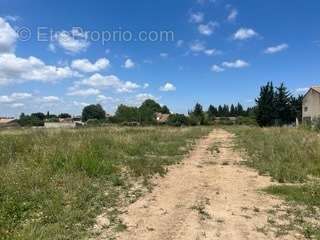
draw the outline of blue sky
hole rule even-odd
[[[146,98],[153,98],[162,104],[167,104],[172,111],[185,113],[198,101],[206,107],[210,104],[229,104],[239,102],[246,106],[252,105],[261,85],[272,80],[276,85],[283,81],[294,94],[303,93],[307,87],[319,84],[320,66],[320,14],[320,2],[316,0],[303,1],[299,0],[282,1],[232,0],[131,1],[127,0],[91,1],[85,0],[71,1],[43,1],[1,0],[0,5],[0,116],[18,116],[21,112],[50,111],[55,113],[64,112],[79,114],[84,105],[94,103],[101,103],[108,112],[113,113],[119,104],[138,105]],[[159,34],[157,39],[139,39],[140,33]],[[102,41],[106,33],[119,35],[112,41]],[[127,31],[131,33],[132,41],[119,41]],[[166,39],[160,39],[160,34],[172,34]]]

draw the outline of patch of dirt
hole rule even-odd
[[[218,239],[235,240],[250,239],[254,240],[261,239],[304,239],[301,235],[294,233],[276,238],[275,230],[268,227],[269,216],[268,211],[283,202],[276,198],[258,191],[272,184],[269,177],[259,176],[256,172],[238,163],[242,160],[239,152],[233,151],[233,135],[222,129],[216,129],[205,138],[201,139],[195,148],[182,164],[169,168],[168,174],[163,178],[155,179],[156,186],[151,193],[146,194],[128,208],[122,216],[123,223],[127,226],[127,230],[118,234],[116,239],[123,240],[187,240]],[[212,154],[210,150],[214,144],[219,149]],[[96,239],[104,239],[103,233]]]

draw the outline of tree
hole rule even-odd
[[[301,122],[302,120],[302,109],[303,99],[303,95],[299,95],[298,97],[293,97],[293,95],[290,99],[291,111],[291,121],[294,122],[296,118]]]
[[[175,126],[179,127],[183,125],[189,125],[189,119],[183,114],[173,114],[169,116],[167,124],[171,126]]]
[[[197,102],[190,116],[190,118],[192,121],[193,122],[197,122],[198,125],[203,125],[205,120],[205,116],[204,114],[202,105],[198,103]]]
[[[288,124],[292,122],[292,113],[290,101],[291,96],[289,92],[283,83],[281,83],[281,84],[278,88],[277,86],[274,96],[274,105],[275,111],[274,113],[276,122],[281,125],[286,124]]]
[[[243,107],[239,102],[235,108],[236,116],[244,116],[245,114]]]
[[[122,123],[125,122],[138,122],[139,120],[139,111],[137,107],[131,107],[124,105],[119,105],[115,114],[115,118],[116,122]]]
[[[39,119],[40,121],[44,121],[46,117],[46,115],[45,114],[41,112],[36,112],[38,113],[32,113],[31,116],[32,117]]]
[[[170,112],[169,108],[165,105],[161,107],[161,109],[160,113],[165,114],[170,114]]]
[[[223,115],[223,109],[221,105],[219,105],[218,108],[218,112],[217,116],[220,117],[224,116]]]
[[[197,103],[194,108],[193,112],[192,112],[194,116],[198,117],[202,117],[203,115],[204,114],[202,105],[201,105],[198,103]]]
[[[96,104],[98,105],[90,105],[85,107],[82,112],[82,121],[86,122],[87,121],[90,119],[105,120],[106,118],[106,113],[100,104]]]
[[[155,121],[155,113],[160,112],[161,112],[161,107],[158,103],[151,99],[147,99],[147,100],[143,102],[139,109],[139,118],[141,123],[148,123],[146,124],[154,123]]]
[[[58,117],[63,119],[70,118],[71,118],[71,115],[67,113],[61,113],[61,115],[60,113]]]
[[[214,120],[215,117],[217,117],[218,110],[212,105],[210,105],[208,109],[207,113],[209,120]]]
[[[257,106],[256,107],[256,117],[257,123],[261,126],[270,126],[274,124],[275,113],[274,110],[274,88],[272,82],[268,82],[266,86],[262,86],[260,90],[260,94],[256,101]]]
[[[222,109],[222,117],[229,117],[230,113],[229,106],[228,105],[224,105]]]
[[[22,112],[18,121],[19,125],[24,126],[44,126],[44,118],[41,117],[45,116],[44,114],[34,113],[30,115],[32,116],[26,115],[23,113]]]
[[[232,104],[230,108],[230,116],[233,117],[237,116],[239,114],[237,114],[235,106]]]

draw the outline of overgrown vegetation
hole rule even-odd
[[[131,185],[142,179],[144,183],[148,185],[149,178],[156,173],[162,175],[166,173],[166,166],[177,163],[189,149],[194,140],[208,133],[210,128],[199,127],[193,128],[162,128],[93,128],[73,130],[40,130],[42,129],[0,132],[0,239],[80,239],[88,236],[88,231],[92,226],[97,215],[104,209],[110,209],[110,225],[117,229],[123,229],[122,223],[117,220],[117,205],[121,196],[125,196]]]
[[[232,128],[238,137],[238,142],[240,146],[244,148],[249,156],[247,163],[251,166],[258,169],[263,174],[268,173],[275,179],[280,182],[304,182],[311,175],[319,177],[320,175],[320,140],[317,133],[302,129],[284,128],[269,128],[265,129],[261,128],[254,128],[245,127],[241,128]]]
[[[285,184],[272,186],[266,189],[266,192],[283,197],[291,204],[290,210],[292,219],[290,219],[288,226],[295,227],[304,234],[306,238],[320,239],[320,227],[319,223],[320,219],[319,215],[320,211],[320,139],[318,134],[309,130],[288,128],[260,128],[239,127],[235,128],[229,128],[236,134],[237,138],[238,146],[246,150],[247,159],[246,163],[250,166],[258,169],[261,174],[268,174],[275,180],[281,183],[296,183],[294,184]],[[297,204],[303,206],[302,210]]]

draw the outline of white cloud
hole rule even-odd
[[[160,53],[160,57],[165,58],[166,58],[170,55],[167,53]]]
[[[234,39],[237,40],[243,40],[258,36],[258,33],[253,30],[254,29],[244,28],[240,28],[234,35]]]
[[[160,87],[160,91],[168,92],[171,91],[176,91],[176,87],[171,83],[167,82],[169,83],[167,83],[163,86]]]
[[[225,69],[217,65],[213,65],[211,68],[211,71],[219,73],[220,72],[226,71],[225,70]]]
[[[238,13],[237,9],[231,9],[231,10],[227,18],[228,21],[230,22],[234,22],[236,19],[238,15]]]
[[[154,100],[158,100],[158,98],[157,98],[151,94],[145,93],[139,93],[141,94],[137,94],[136,97],[136,102],[137,100],[136,104],[138,105],[145,101],[146,100],[150,99]]]
[[[190,50],[193,52],[202,52],[206,50],[205,44],[204,43],[199,41],[196,41],[190,44]]]
[[[217,55],[221,53],[219,50],[213,49],[207,49],[203,52],[207,55],[210,56]]]
[[[190,50],[194,53],[196,54],[203,53],[209,56],[211,56],[216,55],[221,53],[222,52],[216,49],[207,49],[205,44],[204,42],[196,41],[195,41],[190,44]]]
[[[298,88],[294,91],[296,91],[296,93],[301,94],[307,93],[306,92],[310,89],[308,88]]]
[[[108,99],[109,98],[104,95],[101,94],[97,96],[97,101],[102,102],[100,101],[104,101]]]
[[[82,72],[88,73],[93,72],[97,72],[105,69],[109,67],[110,66],[110,62],[108,59],[104,58],[99,58],[95,63],[91,63],[88,59],[79,59],[75,60],[72,62],[71,67]]]
[[[195,23],[201,23],[204,19],[204,14],[201,12],[197,12],[195,13],[191,13],[190,16],[190,22]]]
[[[33,81],[50,82],[67,78],[72,77],[77,75],[77,73],[73,71],[68,67],[58,67],[50,65],[46,65],[43,61],[37,58],[32,56],[28,58],[20,58],[13,54],[6,53],[8,54],[0,54],[0,84],[16,83],[17,82]]]
[[[84,107],[89,105],[89,103],[83,102],[73,101],[73,105],[74,105],[78,107]]]
[[[100,102],[105,102],[110,101],[108,102],[113,102],[116,100],[114,98],[105,96],[105,95],[104,95],[101,94],[97,96],[97,101]]]
[[[21,103],[14,103],[10,106],[13,108],[20,108],[25,106],[25,104]]]
[[[41,100],[43,102],[48,103],[59,102],[60,100],[60,98],[56,96],[44,96],[46,97],[42,97]]]
[[[100,94],[100,90],[91,88],[87,89],[81,89],[72,91],[66,94],[69,96],[77,96],[86,97],[91,96],[98,95]]]
[[[146,83],[143,85],[143,89],[145,89],[149,87],[149,83]]]
[[[17,33],[11,26],[11,25],[2,18],[0,16],[0,53],[6,53],[14,51],[15,45],[16,42],[18,38],[18,34]]]
[[[27,99],[32,97],[32,94],[28,93],[13,93],[10,95],[6,95],[0,96],[0,103],[12,103],[18,101]]]
[[[132,59],[127,59],[124,64],[124,68],[129,69],[131,69],[135,67],[135,64]]]
[[[269,47],[263,52],[266,54],[272,54],[280,52],[285,50],[288,49],[289,45],[288,47],[288,44],[280,44],[280,45]]]
[[[21,19],[19,16],[16,16],[8,15],[4,17],[4,20],[12,22],[15,22]]]
[[[210,21],[209,23],[205,24],[201,24],[198,26],[198,30],[200,34],[207,36],[209,36],[213,34],[218,25],[218,24],[219,23]]]
[[[97,88],[112,88],[116,89],[117,92],[130,92],[141,87],[138,84],[128,81],[125,82],[120,80],[117,76],[113,75],[110,75],[104,76],[100,74],[94,74],[94,75],[77,83],[79,85],[85,85]]]
[[[64,31],[61,32],[56,35],[57,42],[61,48],[62,47],[68,53],[74,54],[78,53],[82,51],[86,51],[90,44],[87,40],[85,34],[75,30],[70,31],[72,32]]]
[[[230,68],[244,68],[249,66],[249,62],[248,64],[246,61],[238,59],[239,60],[237,60],[233,62],[223,62],[222,65],[223,67]]]

